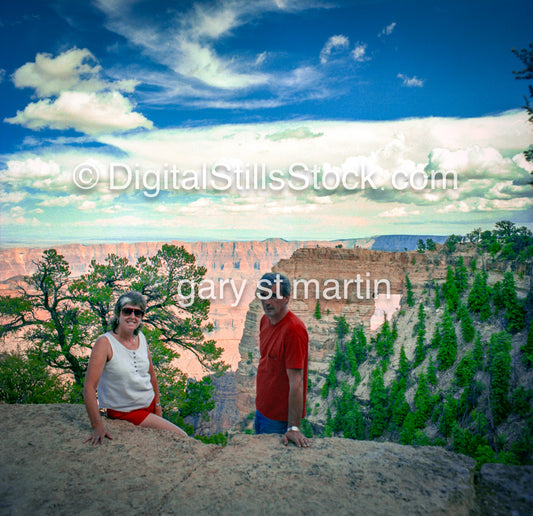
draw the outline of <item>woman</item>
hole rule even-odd
[[[114,419],[125,419],[139,426],[169,430],[184,436],[188,435],[182,429],[162,417],[157,380],[144,334],[140,331],[146,303],[144,298],[139,292],[129,292],[119,297],[114,309],[114,316],[111,322],[112,330],[98,338],[91,353],[83,391],[84,400],[93,430],[92,435],[85,441],[93,445],[102,444],[105,437],[113,439],[102,423],[98,407],[107,409],[107,415]]]

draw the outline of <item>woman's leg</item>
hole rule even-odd
[[[176,433],[183,436],[187,436],[186,432],[176,425],[169,421],[155,414],[151,413],[140,423],[140,427],[153,428],[157,429],[168,430]]]

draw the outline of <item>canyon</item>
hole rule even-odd
[[[264,241],[218,242],[187,242],[173,241],[169,243],[183,248],[195,255],[197,264],[207,268],[206,278],[215,285],[214,296],[211,300],[210,319],[214,326],[214,331],[207,336],[217,341],[218,346],[224,349],[222,359],[235,371],[240,358],[238,347],[240,340],[248,306],[254,297],[256,283],[262,274],[271,270],[274,264],[285,258],[289,258],[296,249],[306,246],[337,246],[340,242],[287,241],[280,239],[273,239]],[[135,263],[140,256],[153,256],[163,244],[162,242],[143,242],[139,243],[96,244],[85,245],[79,244],[62,245],[53,247],[69,262],[72,277],[78,277],[87,271],[92,260],[102,264],[110,253],[125,258],[131,263]],[[0,252],[0,295],[14,295],[14,282],[20,277],[32,274],[35,269],[35,263],[42,257],[43,248],[2,248]],[[184,351],[179,360],[179,367],[192,377],[200,378],[205,372],[192,353]],[[240,295],[237,299],[231,287],[232,284]],[[221,296],[221,288],[225,285],[224,289]],[[366,246],[372,244],[365,241]]]

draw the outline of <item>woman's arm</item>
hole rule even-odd
[[[155,406],[155,414],[162,417],[162,409],[160,401],[160,396],[157,378],[153,365],[149,348],[147,347],[147,351],[149,362],[149,370],[150,378],[153,388],[154,392]]]
[[[83,390],[83,398],[93,431],[90,437],[83,442],[90,442],[91,445],[102,444],[105,437],[112,439],[111,435],[107,431],[104,426],[99,413],[96,391],[102,372],[106,363],[111,357],[111,348],[107,337],[101,336],[96,342],[94,346],[90,357]]]

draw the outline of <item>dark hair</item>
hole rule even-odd
[[[131,291],[121,295],[118,299],[115,305],[114,310],[113,316],[111,319],[111,326],[113,333],[118,326],[119,322],[119,318],[123,307],[127,304],[129,304],[135,307],[139,307],[144,312],[146,308],[146,300],[144,296],[140,293],[135,291]],[[138,327],[133,331],[136,336],[142,328],[142,320]]]
[[[280,286],[280,292],[282,297],[286,297],[290,295],[291,291],[291,286],[290,281],[288,277],[280,273],[276,273],[270,272],[263,275],[259,281],[259,285],[267,286],[271,287],[277,284],[281,285]]]

